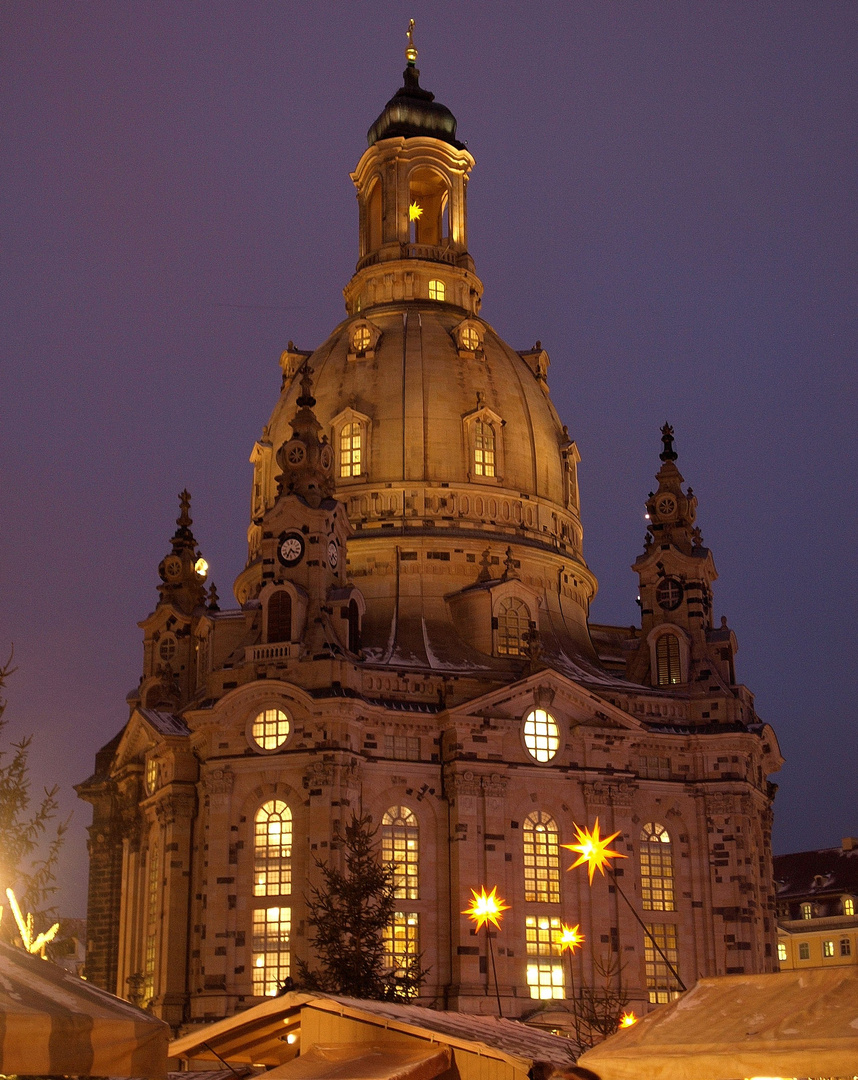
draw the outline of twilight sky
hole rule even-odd
[[[829,846],[858,833],[856,671],[856,167],[858,6],[848,0],[717,1],[531,0],[527,3],[242,0],[0,0],[0,151],[3,163],[0,251],[2,502],[0,561],[0,653],[14,645],[17,670],[6,692],[11,736],[33,733],[33,788],[57,782],[73,824],[64,855],[60,911],[84,915],[88,810],[70,788],[91,773],[94,754],[127,720],[126,694],[138,681],[142,656],[139,621],[155,606],[158,562],[167,551],[183,485],[192,491],[194,530],[226,607],[245,558],[251,476],[248,455],[278,396],[280,353],[289,341],[314,349],[344,316],[341,292],[357,259],[357,210],[349,173],[364,150],[366,130],[401,83],[408,17],[415,17],[421,82],[453,111],[477,164],[469,187],[469,246],[486,289],[482,314],[515,349],[541,341],[551,356],[551,397],[578,444],[586,558],[601,582],[591,618],[628,625],[638,619],[632,563],[642,549],[644,500],[654,485],[663,421],[675,426],[680,469],[699,497],[698,522],[716,560],[715,622],[724,614],[740,640],[736,674],[756,695],[759,715],[775,727],[787,763],[777,779],[775,852]]]

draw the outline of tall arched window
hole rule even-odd
[[[418,899],[419,830],[416,817],[412,811],[404,806],[395,806],[388,809],[383,816],[381,829],[382,843],[382,856],[384,863],[395,863],[394,884],[396,898]]]
[[[672,847],[669,832],[660,824],[651,822],[645,824],[640,835],[640,868],[642,905],[644,910],[661,911],[675,911],[674,877],[672,855]]]
[[[525,653],[526,634],[530,625],[530,613],[523,601],[514,597],[506,597],[499,602],[497,620],[497,651],[499,655],[521,656]]]
[[[254,854],[254,896],[276,896],[291,893],[292,815],[289,807],[283,800],[273,799],[264,803],[257,812],[255,819]]]
[[[268,602],[267,611],[267,639],[269,643],[286,642],[291,640],[292,632],[292,600],[290,595],[287,591],[280,589],[272,594]]]
[[[496,441],[494,427],[490,422],[477,419],[474,423],[474,471],[476,476],[495,477],[496,473]]]
[[[361,424],[355,421],[345,423],[340,431],[339,449],[340,453],[340,466],[339,473],[341,477],[359,476],[361,472],[362,458],[362,437]]]
[[[558,827],[554,819],[546,812],[537,810],[528,815],[524,823],[523,836],[525,901],[558,903],[560,899],[559,881],[560,877]]]
[[[656,681],[658,686],[663,686],[679,684],[681,680],[680,649],[679,641],[676,635],[671,633],[664,633],[658,640],[656,644]]]

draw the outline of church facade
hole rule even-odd
[[[540,346],[516,352],[480,316],[482,286],[468,251],[467,188],[473,158],[456,137],[456,119],[421,86],[411,49],[403,85],[369,130],[368,147],[352,175],[359,205],[359,258],[344,294],[347,316],[313,353],[289,347],[281,358],[283,389],[254,451],[247,563],[235,582],[235,606],[221,608],[192,529],[189,497],[183,492],[176,530],[159,568],[158,605],[143,622],[143,670],[126,725],[97,755],[94,774],[77,789],[91,805],[87,978],[147,1006],[174,1026],[227,1016],[278,990],[300,958],[313,962],[306,896],[322,861],[341,858],[334,834],[357,810],[372,816],[384,855],[396,864],[398,909],[386,938],[391,969],[417,951],[428,974],[417,1001],[440,1008],[523,1017],[561,1010],[604,987],[639,1011],[668,1000],[700,975],[774,970],[777,965],[770,832],[778,743],[734,673],[735,634],[713,614],[714,561],[696,526],[696,499],[677,468],[673,431],[664,427],[645,549],[633,566],[640,583],[641,626],[624,629],[588,622],[596,582],[584,559],[575,445],[550,402],[547,353]],[[592,880],[563,847],[597,822],[622,858]],[[491,941],[494,967],[465,910],[479,888],[493,889],[509,905]],[[586,940],[573,954],[560,948],[563,928],[577,926]]]

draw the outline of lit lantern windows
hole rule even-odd
[[[270,752],[277,750],[287,741],[291,728],[290,720],[288,714],[279,708],[268,708],[258,713],[252,722],[250,734],[258,750]]]
[[[538,708],[530,711],[526,716],[523,727],[523,736],[526,749],[533,759],[540,763],[545,763],[553,759],[557,754],[560,743],[560,737],[558,725],[554,717],[544,709]]]
[[[671,841],[668,831],[660,824],[651,822],[644,825],[640,835],[640,865],[642,906],[644,910],[671,911],[675,909],[674,878]]]

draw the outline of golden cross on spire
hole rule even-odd
[[[418,53],[414,45],[413,37],[413,33],[415,25],[415,21],[412,17],[409,22],[409,26],[407,31],[408,45],[406,52],[406,56],[408,63],[412,65],[416,63]]]

